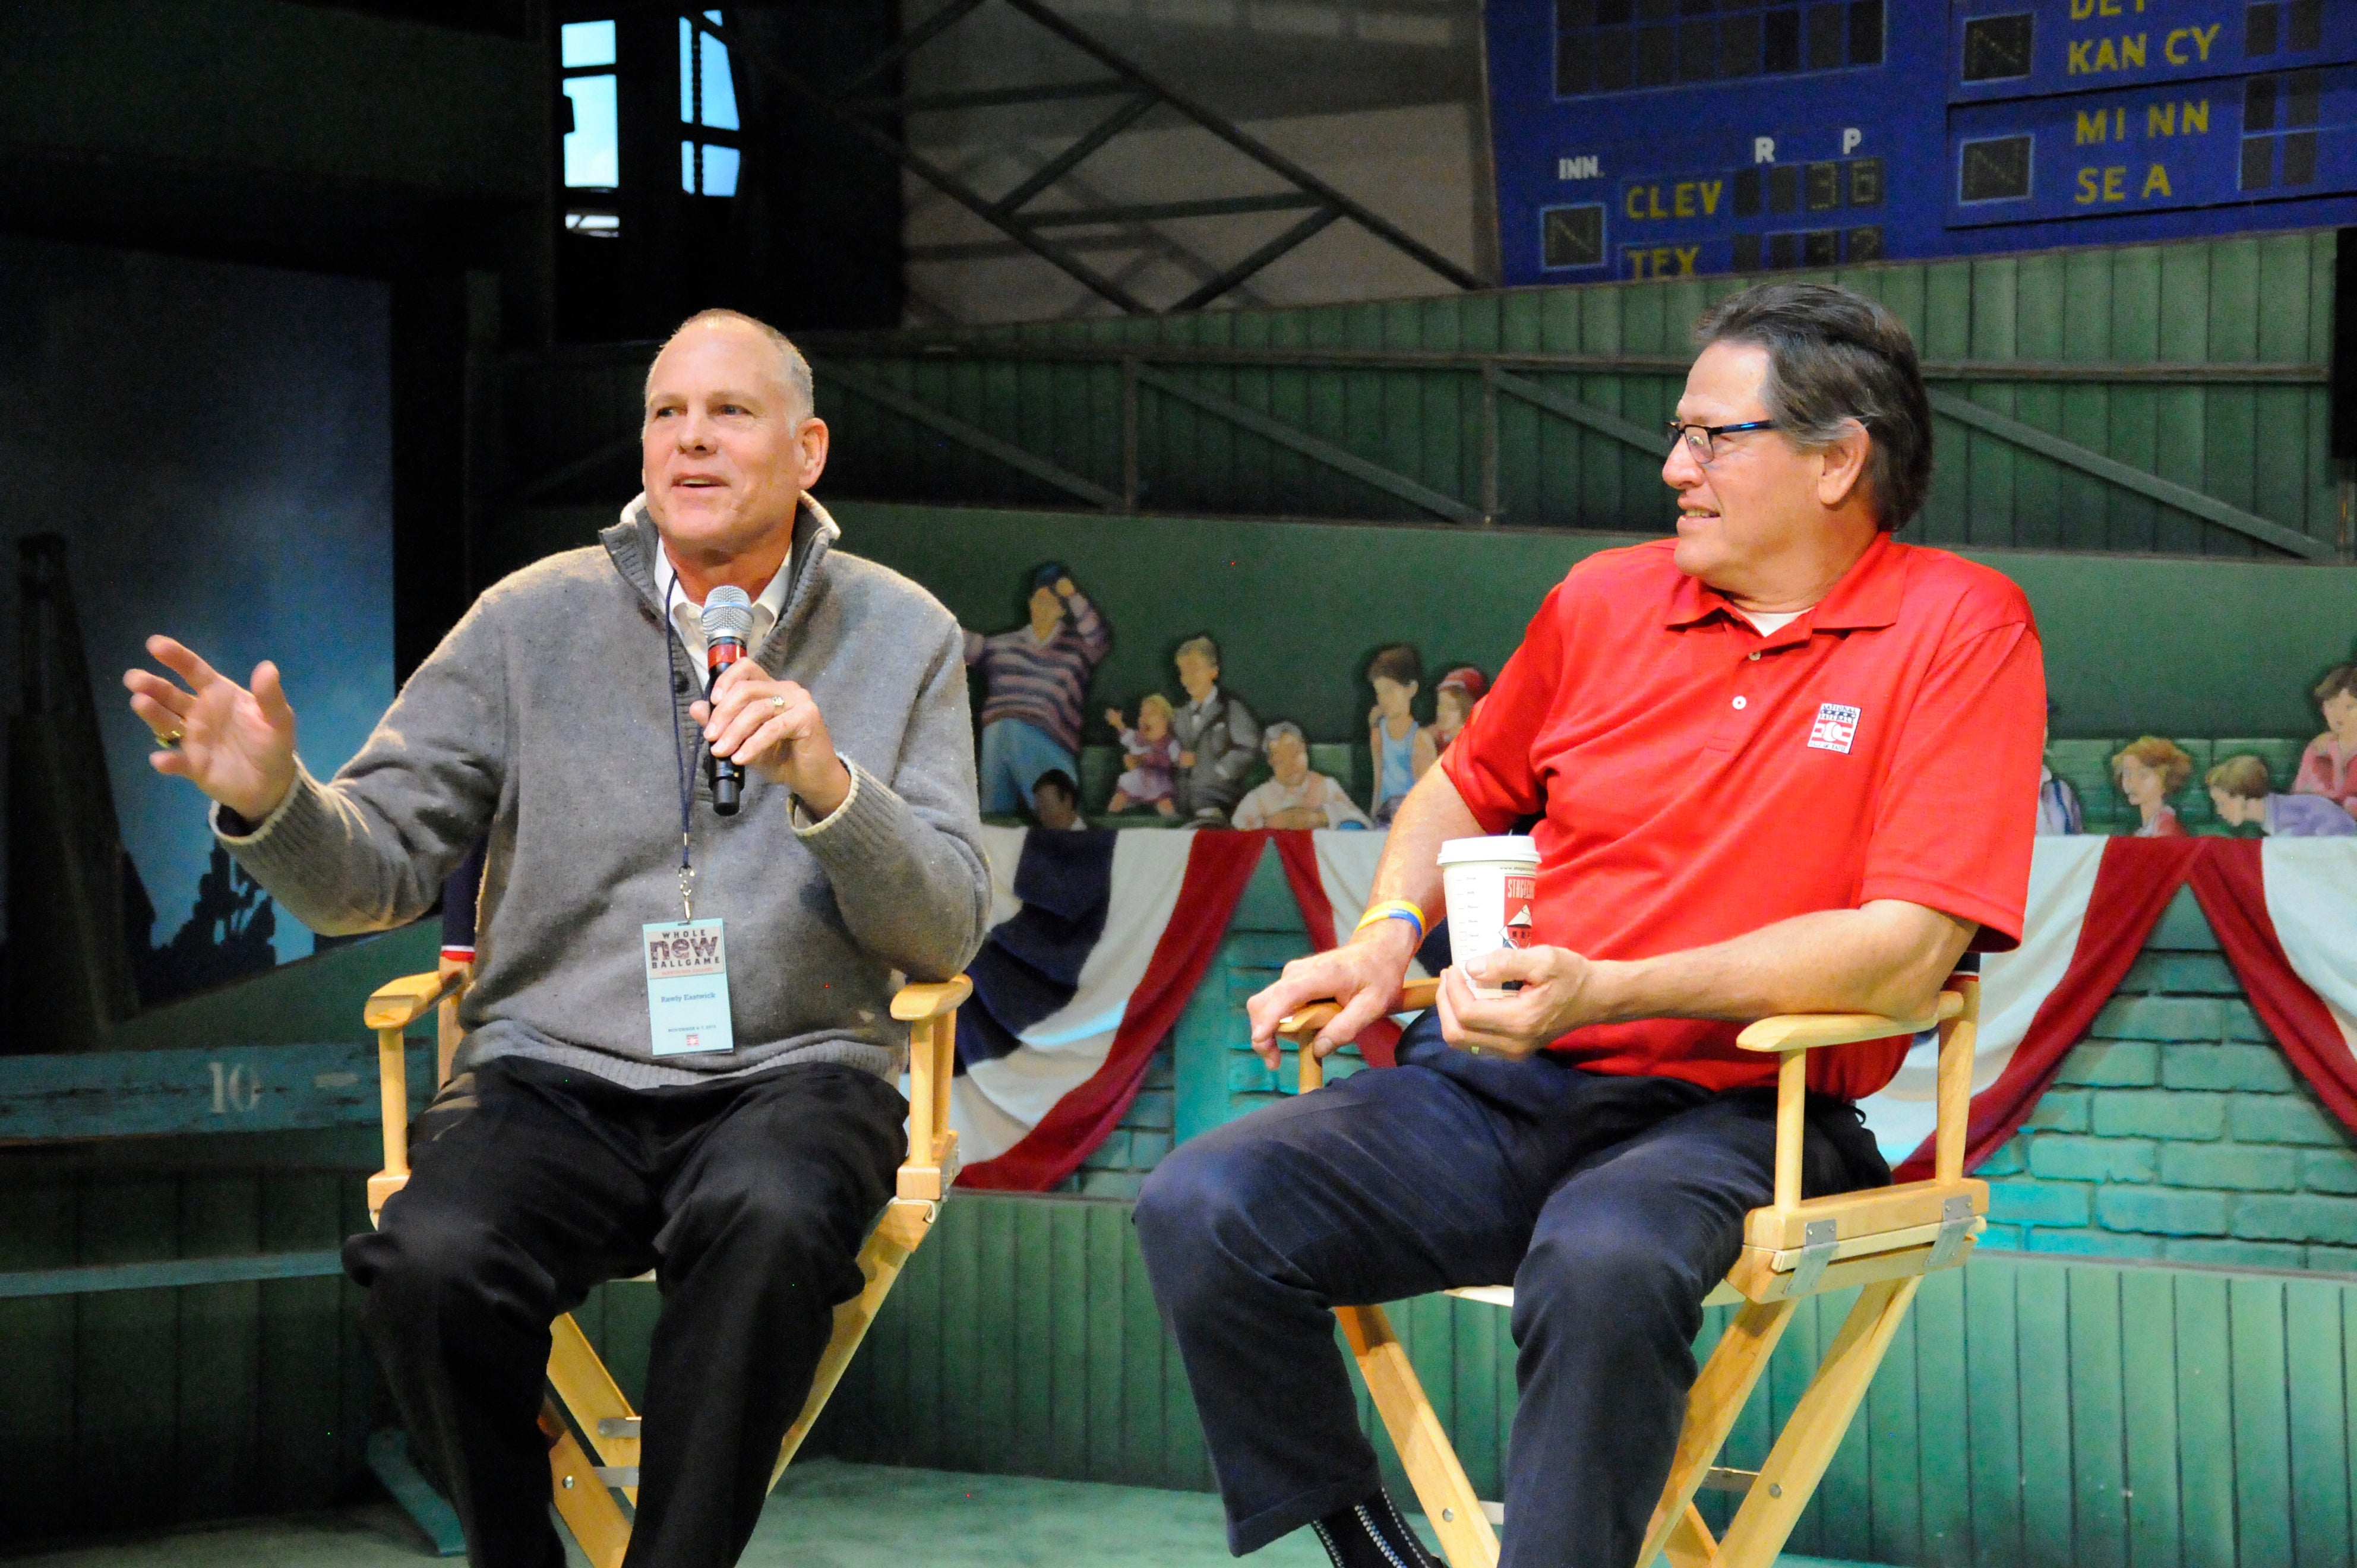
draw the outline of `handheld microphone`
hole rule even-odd
[[[726,670],[746,656],[754,619],[752,601],[741,588],[724,585],[712,590],[701,609],[700,619],[706,643],[707,673],[706,702],[710,702],[718,680]],[[737,762],[707,754],[714,808],[717,815],[731,816],[738,811],[744,771]]]

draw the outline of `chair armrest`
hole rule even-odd
[[[449,973],[427,972],[404,976],[382,986],[369,997],[363,1011],[363,1024],[371,1030],[402,1029],[429,1013],[442,999],[464,985],[466,976],[464,971],[455,970]]]
[[[1341,1011],[1339,1004],[1331,1000],[1310,1004],[1280,1020],[1276,1031],[1280,1036],[1300,1042],[1312,1036]],[[1395,1012],[1423,1011],[1435,1005],[1439,984],[1436,978],[1405,983],[1397,1006],[1390,1010]]]
[[[1960,1015],[1964,998],[1954,991],[1942,992],[1933,1015],[1918,1020],[1900,1020],[1872,1014],[1796,1014],[1774,1015],[1753,1022],[1737,1037],[1738,1047],[1752,1051],[1783,1053],[1917,1034]]]
[[[972,994],[972,981],[961,973],[947,982],[908,983],[896,993],[890,1006],[891,1016],[899,1021],[914,1023],[942,1016],[954,1012]]]

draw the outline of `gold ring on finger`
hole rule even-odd
[[[186,736],[182,729],[176,728],[167,732],[156,732],[155,738],[158,746],[167,749],[178,749]]]

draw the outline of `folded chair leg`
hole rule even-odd
[[[1732,1319],[1692,1388],[1671,1471],[1638,1557],[1639,1563],[1651,1564],[1659,1552],[1669,1551],[1672,1563],[1684,1565],[1675,1536],[1688,1534],[1688,1521],[1700,1525],[1691,1503],[1750,1395],[1790,1320],[1796,1303],[1788,1299],[1765,1304],[1747,1303]],[[1696,1561],[1709,1562],[1707,1548]]]
[[[835,1307],[833,1330],[802,1411],[785,1436],[769,1483],[773,1488],[809,1433],[844,1374],[903,1266],[929,1232],[939,1207],[931,1201],[895,1198],[864,1244],[858,1262],[866,1283],[859,1295]]]
[[[1671,1568],[1713,1568],[1717,1559],[1717,1546],[1697,1509],[1690,1500],[1684,1506],[1661,1550]]]
[[[1717,1568],[1770,1568],[1843,1439],[1881,1360],[1921,1281],[1920,1275],[1867,1284],[1783,1429],[1719,1547]]]
[[[598,1481],[588,1458],[573,1435],[553,1401],[544,1401],[539,1423],[548,1444],[554,1502],[561,1519],[593,1568],[619,1568],[630,1540],[630,1527],[608,1487]]]
[[[1334,1309],[1409,1480],[1452,1568],[1495,1568],[1499,1556],[1498,1539],[1398,1339],[1381,1306],[1340,1307]]]
[[[549,1381],[575,1424],[587,1436],[602,1465],[635,1473],[640,1463],[640,1442],[636,1434],[635,1412],[569,1313],[552,1323],[552,1347],[547,1371]],[[638,1500],[638,1487],[633,1483],[620,1488],[634,1507]]]

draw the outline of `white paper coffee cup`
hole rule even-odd
[[[1534,840],[1520,834],[1450,840],[1443,843],[1437,859],[1443,875],[1452,962],[1461,968],[1472,959],[1506,948],[1533,946],[1533,905],[1540,857]],[[1475,986],[1477,995],[1505,994],[1501,987]]]

